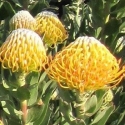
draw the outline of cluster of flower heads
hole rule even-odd
[[[120,82],[123,77],[124,69],[119,67],[119,62],[101,42],[92,37],[86,37],[78,37],[75,41],[71,43],[61,51],[57,53],[48,65],[49,66],[47,72],[50,77],[58,82],[60,86],[64,88],[75,89],[83,93],[85,90],[96,90],[102,88],[109,88],[115,86]],[[7,68],[12,70],[13,72],[17,72],[22,71],[20,72],[40,71],[44,67],[47,62],[47,57],[45,48],[43,42],[48,45],[56,44],[65,40],[68,36],[64,26],[63,25],[55,14],[51,12],[45,11],[37,14],[35,18],[32,17],[28,11],[22,10],[15,14],[10,21],[10,30],[13,30],[6,40],[0,48],[0,61],[3,68]]]
[[[43,42],[39,36],[34,32],[30,30],[26,29],[16,29],[18,30],[13,30],[11,34],[7,37],[6,41],[4,42],[0,49],[0,62],[2,63],[2,67],[5,68],[13,70],[11,71],[14,72],[24,72],[37,71],[42,70],[42,69],[46,63],[47,59],[45,47],[44,48]]]
[[[119,61],[115,58],[105,46],[93,37],[89,37],[85,36],[87,37],[81,37],[77,38],[74,42],[71,43],[61,51],[56,54],[54,58],[50,63],[48,73],[51,78],[57,81],[61,87],[66,88],[72,89],[76,89],[81,92],[83,92],[86,90],[95,90],[103,88],[109,88],[113,86],[116,86],[121,80],[123,76],[124,69],[120,69],[119,65]]]
[[[3,44],[0,49],[0,61],[2,65],[3,68],[8,68],[12,70],[12,72],[19,72],[19,71],[23,72],[38,71],[42,69],[45,65],[47,61],[47,57],[45,48],[43,44],[43,42],[47,44],[48,45],[56,44],[57,42],[61,42],[65,40],[67,37],[67,33],[63,25],[59,20],[57,16],[53,13],[52,12],[44,11],[40,13],[34,18],[29,12],[25,10],[20,10],[22,11],[17,12],[10,20],[9,22],[11,34],[8,36],[6,40]],[[53,29],[53,31],[50,30]]]
[[[22,10],[18,12],[11,18],[11,19],[9,23],[10,25],[10,30],[14,30],[20,28],[30,29],[34,31],[42,37],[44,43],[48,45],[48,46],[52,46],[54,44],[60,43],[64,41],[68,36],[67,31],[66,31],[64,26],[56,15],[52,12],[47,11],[43,11],[37,14],[35,18],[27,11],[26,10]]]

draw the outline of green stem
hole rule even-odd
[[[16,76],[17,82],[20,88],[21,87],[22,87],[26,85],[25,76],[26,78],[26,73],[18,73],[20,72],[16,73]]]
[[[29,0],[23,0],[23,9],[28,10],[28,8]]]
[[[20,100],[20,104],[22,113],[23,113],[22,118],[23,125],[27,125],[29,124],[26,124],[27,114],[28,109],[27,108],[27,100]],[[17,73],[16,76],[19,86],[22,87],[24,86],[25,88],[26,83],[25,79],[26,75],[25,73]]]
[[[84,106],[86,102],[91,96],[92,92],[88,93],[86,92],[82,93],[76,92],[76,114],[77,118],[78,118],[82,119],[84,115],[85,106],[84,108]]]
[[[76,96],[76,109],[75,107],[76,111],[76,113],[75,111],[77,118],[82,118],[83,113],[82,115],[81,112],[84,111],[84,107],[82,97],[83,99],[83,94],[77,93]]]

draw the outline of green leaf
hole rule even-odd
[[[121,125],[125,123],[125,112],[121,113],[120,112],[120,116],[118,120],[117,121],[117,125]]]
[[[35,1],[35,2],[27,8],[31,11],[38,5],[38,1]]]
[[[0,8],[0,20],[3,20],[9,16],[9,14],[4,5],[2,1]],[[3,13],[4,11],[4,15]]]
[[[45,73],[44,71],[39,77],[39,83],[42,83],[45,79],[45,78],[47,75],[46,71]]]
[[[53,83],[54,84],[50,84],[50,87],[49,85],[46,91],[45,90],[45,95],[43,99],[42,99],[44,104],[42,108],[44,109],[41,111],[41,115],[39,116],[38,117],[38,121],[37,119],[34,123],[34,125],[43,125],[44,122],[50,119],[46,119],[49,117],[47,117],[49,114],[49,102],[51,98],[51,96],[54,91],[56,87],[57,86]],[[41,116],[41,117],[40,118],[40,116]]]
[[[18,87],[18,82],[14,74],[9,71],[10,70],[6,71],[2,69],[1,70],[1,80],[4,88],[5,88],[9,90],[11,90]],[[7,77],[7,78],[6,79],[6,77]]]
[[[50,117],[52,114],[51,110],[49,109],[51,108],[47,108],[46,115],[44,119],[43,120],[40,125],[51,125],[49,124],[50,122]]]
[[[101,89],[102,90],[99,90],[95,91],[95,94],[97,98],[97,103],[96,107],[94,111],[96,113],[100,108],[103,102],[104,97],[103,99],[104,95],[105,97],[106,91]]]
[[[125,31],[125,22],[124,22],[120,25],[119,30],[119,32],[124,31]]]
[[[17,98],[20,100],[28,100],[30,97],[30,93],[28,89],[24,87],[19,87],[17,90]]]
[[[26,82],[29,86],[34,84],[37,83],[38,83],[39,73],[35,72],[32,72],[26,76]]]
[[[124,4],[125,6],[124,1],[125,0],[120,0],[118,4],[117,5],[116,10],[117,14],[117,18],[120,19],[120,18],[125,17],[125,12],[124,14],[125,9]]]
[[[28,101],[28,106],[30,106],[37,102],[38,94],[38,83],[35,84],[30,86],[29,90],[30,96],[29,100]]]
[[[12,0],[17,6],[22,7],[21,3],[17,0]]]
[[[112,106],[108,107],[102,111],[99,111],[98,114],[96,114],[91,124],[89,125],[105,125],[105,124],[110,116],[114,109],[114,108],[113,104]]]
[[[43,107],[44,103],[43,105],[35,105],[32,107],[28,109],[28,116],[26,122],[29,123],[36,121],[37,121],[37,120],[41,115],[42,109],[43,111]]]
[[[29,8],[31,13],[35,16],[45,8],[49,7],[49,5],[47,1],[44,2],[43,0],[40,1],[40,0],[39,1],[34,3],[34,5],[33,5]]]
[[[109,13],[109,8],[110,8],[108,4],[105,4],[107,3],[103,0],[93,0],[88,3],[90,8],[91,8],[92,12],[91,11],[92,17],[92,24],[94,27],[95,28],[100,27],[104,25],[105,21],[106,18]],[[97,4],[98,2],[98,6]]]
[[[9,15],[13,16],[16,12],[12,6],[8,1],[5,1],[4,4],[5,9],[6,9],[9,14]]]
[[[68,103],[64,101],[61,99],[60,100],[59,105],[59,109],[62,115],[65,119],[65,123],[69,123],[69,125],[86,125],[83,119],[80,119],[74,116],[73,109],[71,103]]]
[[[2,7],[4,2],[1,2],[0,5],[0,10],[1,8]]]
[[[103,98],[103,97],[107,91],[106,91],[102,89],[98,90],[97,91],[96,89],[95,94],[97,97],[98,101],[102,100]]]
[[[16,108],[12,106],[9,102],[10,101],[1,101],[1,105],[3,109],[7,114],[16,118],[17,118],[22,115],[22,112],[15,109]]]
[[[115,33],[119,32],[119,28],[120,24],[119,20],[115,19],[111,19],[105,26],[104,34],[109,35],[111,35]]]
[[[7,95],[3,95],[5,96],[0,96],[0,101],[5,101],[9,100],[9,96]]]
[[[64,116],[64,118],[65,118],[67,122],[71,124],[72,121],[76,119],[75,118],[72,113],[72,108],[71,103],[67,103],[61,100],[60,100],[59,104],[59,108],[61,112]]]
[[[1,112],[2,114],[2,120],[4,124],[5,125],[21,125],[21,119],[17,119],[13,117],[10,116],[11,115],[7,116],[6,117],[5,113]],[[2,123],[1,125],[3,125]],[[8,118],[9,117],[9,120]],[[0,121],[0,123],[1,123],[1,122]]]
[[[8,83],[5,79],[2,79],[3,87],[7,89],[11,88],[10,87]]]
[[[73,91],[71,91],[67,89],[61,88],[59,85],[58,87],[59,93],[59,97],[64,101],[68,103],[72,103],[70,102],[75,101],[75,97],[72,92]],[[67,95],[68,95],[68,96],[67,97]]]
[[[92,114],[96,112],[93,111],[95,111],[97,103],[97,97],[94,95],[92,95],[92,97],[88,99],[84,106],[84,111],[85,111],[87,115],[94,115]]]
[[[9,118],[8,123],[8,125],[21,125],[21,121],[22,123],[21,119],[19,119]],[[5,123],[5,125],[6,125],[6,124]]]
[[[45,92],[50,85],[53,84],[53,80],[48,80],[50,81],[45,82],[47,81],[42,81],[44,82],[40,84],[42,85],[39,86],[39,88],[41,91],[41,95],[45,94]]]
[[[10,91],[11,89],[16,88],[19,86],[19,82],[15,75],[16,74],[11,73],[13,74],[9,74],[8,81],[7,79],[6,84],[10,85],[9,86]]]
[[[0,86],[0,95],[1,97],[6,96],[8,99],[8,92],[6,88],[5,89],[1,83]],[[6,99],[6,98],[5,97],[5,99]]]

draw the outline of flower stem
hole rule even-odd
[[[22,102],[21,100],[21,109],[23,113],[22,118],[23,125],[26,125],[27,113],[27,100],[23,100]]]
[[[26,124],[27,114],[27,110],[28,112],[27,107],[27,100],[20,100],[20,104],[22,113],[23,113],[22,117],[22,121],[23,125],[27,125],[29,124]],[[18,83],[19,87],[25,87],[26,83],[25,79],[26,75],[25,73],[17,73],[16,76]]]
[[[23,0],[23,9],[27,10],[28,8],[29,0]]]
[[[82,119],[84,115],[85,105],[85,104],[87,101],[91,96],[92,92],[87,92],[81,93],[77,92],[76,95],[76,114],[77,118],[78,118]]]

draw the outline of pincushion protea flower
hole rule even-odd
[[[41,39],[36,33],[30,30],[26,29],[19,29],[12,31],[12,33],[8,36],[6,40],[3,44],[0,49],[0,62],[2,63],[2,67],[4,68],[8,68],[12,70],[14,72],[19,72],[17,71],[23,72],[36,71],[41,70],[45,63],[46,59],[46,52]]]
[[[57,42],[61,42],[65,40],[68,37],[67,32],[64,27],[63,25],[58,18],[53,12],[45,11],[42,12],[37,14],[35,18],[37,23],[37,28],[36,32],[41,36],[43,36],[43,40],[46,44],[51,46],[52,44],[56,44]]]
[[[19,11],[11,18],[9,22],[10,28],[10,30],[14,30],[20,28],[30,29],[34,31],[36,27],[36,21],[29,12],[25,10],[20,10],[22,11]]]
[[[57,81],[58,81],[59,85],[64,88],[76,89],[80,91],[80,92],[84,92],[86,90],[95,90],[103,88],[109,88],[118,84],[122,78],[122,73],[124,72],[124,68],[120,70],[119,63],[117,60],[104,45],[94,38],[93,37],[89,37],[85,36],[87,37],[80,37],[66,47],[61,51],[56,54],[54,58],[50,63],[48,73],[50,77]]]

